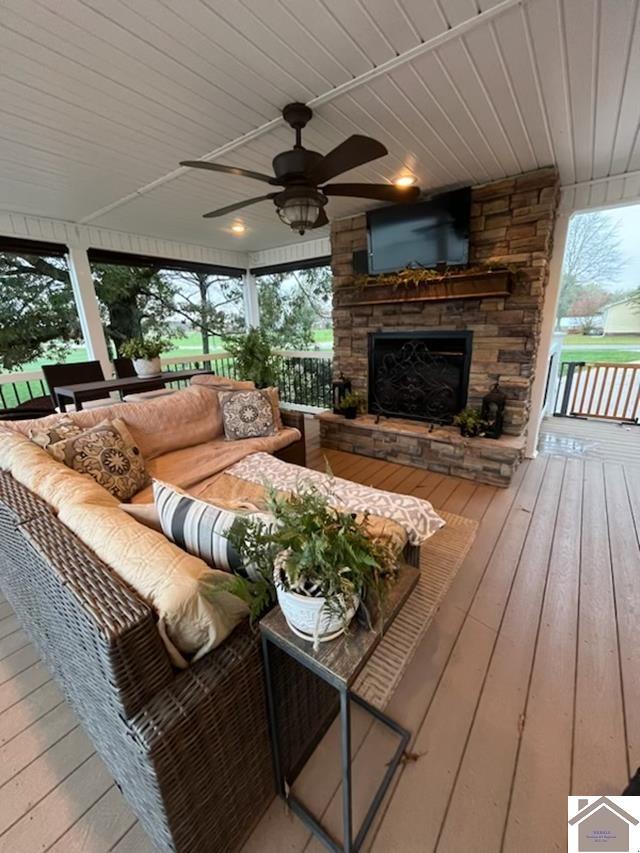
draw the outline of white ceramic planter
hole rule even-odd
[[[334,639],[341,635],[354,616],[360,602],[357,596],[353,599],[351,606],[347,610],[345,618],[327,609],[324,598],[307,596],[292,592],[286,591],[276,584],[278,602],[290,628],[297,636],[310,641],[326,642]]]
[[[136,374],[140,377],[156,377],[160,375],[162,371],[161,366],[161,361],[160,357],[148,360],[144,359],[134,359],[133,364]]]

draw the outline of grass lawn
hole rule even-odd
[[[637,352],[595,347],[588,350],[576,349],[563,349],[561,355],[562,362],[584,362],[588,363],[599,362],[617,363],[636,362],[640,362],[640,347]]]
[[[615,335],[589,336],[577,334],[567,334],[563,340],[563,346],[568,347],[575,345],[588,346],[592,348],[605,346],[614,348],[618,345],[636,345],[640,353],[640,335]]]

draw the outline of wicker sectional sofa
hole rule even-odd
[[[274,795],[261,657],[257,636],[247,623],[241,624],[223,644],[184,671],[174,669],[159,635],[153,610],[56,518],[48,506],[7,473],[0,473],[0,585],[123,793],[159,851],[237,851]],[[324,684],[283,657],[278,666],[280,718],[290,722],[280,735],[291,772],[306,759],[335,714],[335,700]]]
[[[209,577],[217,573],[132,517],[115,498],[91,479],[62,465],[27,438],[34,427],[52,420],[0,424],[0,586],[149,836],[159,850],[186,853],[238,850],[274,795],[261,654],[257,633],[243,618],[247,610],[222,614],[224,600],[211,601],[201,592],[202,571]],[[71,416],[84,428],[104,416],[125,419],[152,475],[184,487],[207,485],[245,454],[270,452],[287,461],[303,462],[302,416],[283,412],[281,428],[272,438],[224,442],[216,397],[210,389],[194,388],[143,404],[119,404],[96,413],[78,412]],[[337,713],[337,695],[322,681],[274,649],[273,672],[280,730],[281,764],[291,779],[302,766]],[[142,593],[148,576],[160,577],[166,607],[159,606],[160,597]],[[417,565],[419,548],[407,545],[404,558]],[[150,485],[132,498],[150,501]],[[164,620],[172,606],[178,620]]]

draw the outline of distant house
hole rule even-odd
[[[603,309],[602,314],[605,334],[636,334],[640,335],[640,303],[637,298],[629,297],[610,304]]]

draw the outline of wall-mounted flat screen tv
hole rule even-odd
[[[368,237],[368,269],[371,274],[391,272],[411,266],[430,268],[441,264],[454,265],[468,264],[469,252],[469,226],[471,202],[471,191],[469,187],[437,195],[427,201],[411,204],[390,206],[369,211],[367,215]]]

